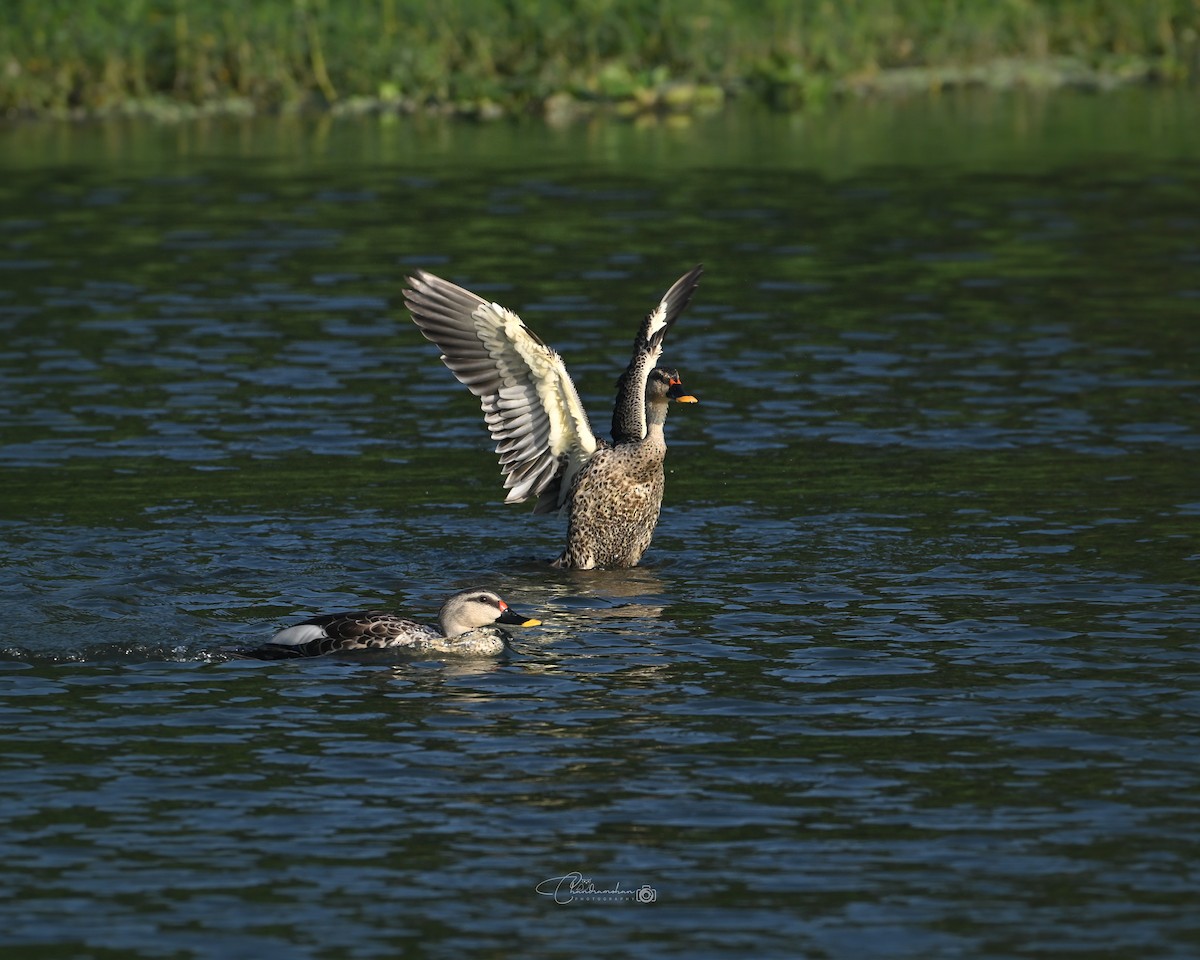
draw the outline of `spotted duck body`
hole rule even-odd
[[[552,564],[563,568],[629,567],[637,565],[650,544],[663,497],[665,445],[663,426],[670,401],[695,402],[683,389],[678,372],[657,368],[666,334],[688,304],[703,270],[699,265],[678,280],[640,325],[629,364],[619,380],[613,414],[611,442],[596,437],[561,357],[530,331],[514,312],[422,270],[410,277],[404,300],[421,332],[441,349],[443,362],[479,399],[505,475],[506,502],[520,502],[536,496],[535,513],[565,511],[568,523],[566,548]]]
[[[280,631],[267,643],[255,649],[235,651],[235,657],[272,660],[314,657],[333,653],[396,648],[418,654],[428,653],[472,657],[495,656],[503,652],[509,640],[508,634],[493,625],[497,623],[536,627],[541,621],[518,614],[493,592],[478,588],[454,594],[441,606],[438,628],[382,611],[370,611],[320,615]]]
[[[567,547],[553,565],[564,568],[629,567],[636,565],[650,544],[659,516],[664,488],[664,461],[666,450],[663,428],[669,401],[694,402],[694,398],[684,394],[678,372],[655,368],[650,374],[646,388],[647,432],[645,438],[599,447],[578,475],[568,506],[568,526]]]

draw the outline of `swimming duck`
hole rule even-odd
[[[476,588],[453,594],[440,608],[437,628],[389,613],[377,611],[321,615],[281,630],[269,642],[258,648],[236,651],[235,655],[244,658],[271,660],[313,657],[331,653],[370,649],[399,648],[416,653],[435,653],[477,657],[498,655],[503,652],[509,638],[507,633],[491,625],[498,623],[526,626],[540,626],[540,621],[517,613],[495,593],[485,589]]]
[[[619,380],[613,414],[611,443],[596,437],[562,358],[533,333],[514,312],[423,270],[410,277],[403,298],[422,334],[440,348],[444,365],[480,400],[488,430],[496,443],[509,504],[537,497],[534,513],[567,512],[567,546],[552,565],[563,568],[635,567],[649,545],[659,515],[664,485],[665,444],[663,426],[670,401],[697,402],[685,392],[677,371],[656,368],[666,334],[689,303],[703,270],[699,264],[675,282],[639,327],[629,364]]]

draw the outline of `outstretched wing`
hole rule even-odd
[[[645,394],[648,377],[661,355],[663,342],[667,333],[689,302],[703,271],[703,265],[698,265],[674,283],[656,307],[644,320],[635,339],[631,361],[619,380],[612,424],[613,443],[634,442],[642,440],[646,434]]]
[[[505,478],[506,502],[521,502],[532,496],[539,497],[537,513],[559,508],[576,474],[598,446],[575,387],[560,356],[533,334],[515,313],[425,271],[417,271],[409,280],[403,298],[422,334],[440,348],[444,363],[479,399]]]

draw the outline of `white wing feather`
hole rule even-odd
[[[417,271],[404,294],[408,308],[423,335],[440,347],[444,364],[480,399],[485,421],[496,446],[505,480],[506,502],[520,502],[548,491],[557,483],[557,506],[562,504],[574,478],[598,446],[590,424],[561,357],[532,333],[516,313],[427,272]]]
[[[274,635],[270,641],[271,644],[292,646],[299,645],[323,638],[329,635],[321,625],[306,623],[302,623],[285,628]]]

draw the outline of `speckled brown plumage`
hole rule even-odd
[[[651,372],[646,389],[647,432],[645,438],[598,448],[580,473],[568,504],[568,532],[566,549],[554,562],[555,566],[566,568],[628,567],[637,565],[650,543],[659,517],[664,489],[664,462],[666,450],[663,428],[670,400],[691,402],[695,399],[684,394],[678,372],[656,369]]]

